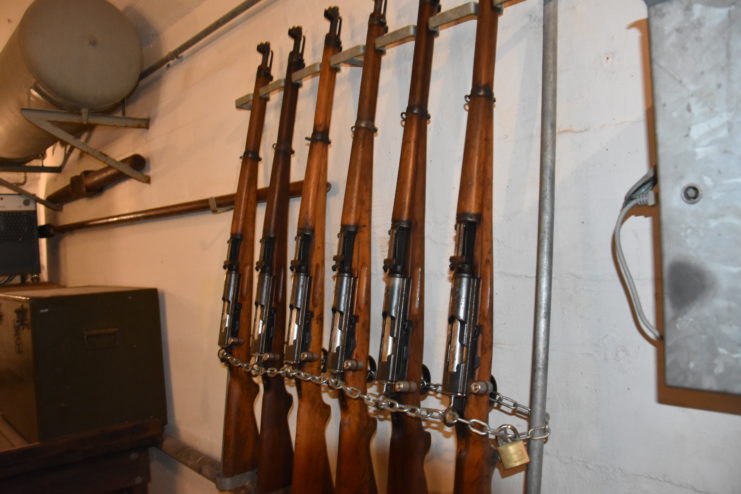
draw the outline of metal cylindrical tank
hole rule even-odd
[[[25,162],[40,154],[57,140],[26,120],[20,113],[21,108],[104,111],[116,105],[135,88],[142,65],[141,45],[135,29],[123,14],[105,0],[36,0],[30,6],[0,54],[0,159]]]

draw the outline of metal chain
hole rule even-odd
[[[221,361],[236,368],[241,369],[255,377],[266,375],[270,377],[279,376],[316,384],[334,391],[340,391],[349,398],[361,400],[368,406],[381,411],[388,411],[394,413],[403,413],[410,417],[443,424],[450,427],[460,424],[465,425],[472,433],[492,439],[497,439],[500,444],[521,440],[545,440],[550,436],[549,418],[546,413],[546,425],[532,428],[521,434],[513,425],[505,424],[495,428],[490,427],[487,422],[477,419],[466,419],[452,409],[438,409],[412,405],[407,405],[387,396],[362,392],[359,388],[347,385],[338,378],[325,375],[315,375],[286,365],[279,369],[274,367],[264,367],[258,364],[251,364],[238,359],[224,349],[220,349],[218,354]],[[515,415],[530,417],[530,409],[514,400],[497,392],[492,400],[492,407],[511,411]],[[428,388],[435,392],[441,392],[442,384],[431,383]]]

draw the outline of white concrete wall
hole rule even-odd
[[[612,260],[609,236],[625,191],[649,166],[646,114],[649,103],[641,27],[647,12],[643,0],[560,0],[557,210],[549,408],[553,433],[545,449],[544,493],[740,493],[738,463],[741,422],[737,416],[658,404],[655,349],[637,332]],[[150,160],[152,185],[129,182],[111,188],[102,197],[73,202],[50,220],[63,223],[228,193],[234,190],[249,114],[234,109],[234,100],[251,90],[258,56],[253,47],[262,40],[271,40],[275,51],[274,73],[281,77],[289,47],[286,29],[301,23],[307,32],[306,60],[318,61],[326,28],[321,1],[264,0],[257,8],[165,70],[144,82],[128,103],[128,115],[152,118],[150,130],[96,130],[91,141],[116,158],[138,151]],[[50,244],[50,275],[68,285],[101,284],[157,287],[161,294],[169,415],[168,432],[215,457],[219,457],[226,372],[215,356],[229,215],[202,214],[127,226],[83,231],[63,236]],[[502,393],[527,402],[529,385],[535,261],[540,105],[541,2],[517,1],[501,16],[496,80],[495,165],[495,329],[494,370]],[[447,259],[452,250],[454,211],[465,124],[463,97],[469,90],[475,22],[444,30],[437,41],[430,101],[427,280],[425,361],[438,382],[444,353],[448,284]],[[398,115],[406,106],[412,44],[391,49],[384,60],[379,106],[374,193],[374,329],[379,327],[382,259],[385,253],[401,134]],[[361,70],[343,68],[338,80],[332,129],[327,238],[327,263],[334,252]],[[234,0],[213,0],[202,4],[166,30],[146,51],[151,61],[238,3]],[[632,219],[625,229],[626,249],[645,299],[650,303],[654,288],[649,221]],[[152,493],[213,493],[214,489],[204,480],[156,452],[154,456]],[[430,492],[450,492],[453,478],[454,436],[433,431],[433,445],[426,462]],[[292,176],[301,178],[308,149],[302,138],[311,132],[316,79],[301,89]],[[344,17],[343,39],[345,47],[364,42],[370,0],[336,0]],[[269,105],[262,152],[265,159],[260,181],[266,185],[281,97],[275,96]],[[389,0],[389,20],[392,29],[416,22],[415,0]],[[377,479],[384,485],[390,421],[382,420],[375,441]],[[524,476],[495,474],[496,493],[514,493],[522,491]],[[99,165],[76,156],[63,177],[50,179],[45,191],[54,190],[66,176]],[[338,411],[336,404],[327,432],[333,469],[336,455]],[[522,422],[494,412],[490,423]],[[295,225],[298,202],[292,202],[290,225]],[[370,346],[377,353],[378,330]],[[427,399],[427,406],[442,406],[436,399]]]

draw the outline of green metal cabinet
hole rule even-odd
[[[86,287],[42,289],[0,293],[0,414],[29,441],[43,440],[72,433],[151,418],[166,420],[166,408],[158,296],[155,288],[101,287]]]

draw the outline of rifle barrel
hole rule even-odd
[[[313,374],[320,374],[322,369],[321,359],[323,339],[324,307],[324,270],[326,197],[322,189],[327,177],[329,134],[337,71],[330,63],[331,57],[341,51],[340,32],[342,20],[337,7],[330,7],[323,13],[330,22],[330,29],[325,38],[313,125],[304,180],[305,187],[299,211],[296,240],[296,255],[291,265],[293,280],[289,311],[286,346],[284,362]],[[298,404],[292,489],[293,494],[314,493],[321,487],[321,492],[329,494],[334,491],[327,449],[325,432],[331,409],[323,400],[321,387],[314,384],[297,382]]]
[[[376,108],[383,51],[376,50],[375,41],[388,31],[385,15],[386,0],[375,0],[374,9],[369,17],[357,113],[349,161],[338,246],[333,268],[336,274],[328,360],[328,369],[343,379],[346,384],[365,392],[367,388],[371,308],[370,299],[371,227],[371,214]],[[377,490],[372,461],[370,444],[376,429],[376,420],[370,416],[364,403],[340,396],[340,410],[341,414],[336,477],[336,494],[375,494]]]
[[[451,396],[451,407],[468,420],[489,420],[489,393],[494,390],[490,379],[492,363],[493,284],[492,195],[493,163],[493,90],[499,8],[491,2],[483,2],[479,5],[471,92],[468,96],[468,113],[456,219],[456,247],[450,262],[453,278],[451,290],[448,335],[448,345],[443,372],[443,392]],[[491,479],[498,457],[488,438],[473,433],[466,427],[459,425],[456,429],[458,443],[455,470],[455,492],[463,494],[483,494],[491,491]]]
[[[257,198],[257,170],[260,159],[258,154],[264,126],[267,101],[256,97],[251,112],[234,203],[226,266],[227,272],[223,300],[224,304],[220,337],[222,347],[229,347],[234,356],[245,362],[249,357],[249,326],[251,319],[251,301],[254,265],[254,244]],[[242,477],[248,472],[254,472],[257,466],[258,429],[254,409],[254,403],[260,388],[249,374],[229,365],[222,448],[222,478],[227,479]],[[256,76],[253,94],[259,94],[259,90],[272,80],[271,70],[272,54],[269,43],[261,43],[257,48],[262,57]]]
[[[382,318],[381,350],[379,355],[377,380],[385,385],[385,393],[394,396],[400,403],[419,406],[421,398],[420,391],[424,338],[425,202],[426,174],[427,123],[430,117],[427,108],[431,77],[435,32],[429,29],[429,18],[440,10],[439,0],[420,0],[419,7],[408,106],[403,115],[404,129],[392,218],[388,257],[384,261],[386,280]],[[392,414],[392,428],[387,489],[389,493],[428,492],[424,471],[424,458],[430,446],[430,435],[423,428],[420,420],[401,414]]]
[[[291,75],[304,67],[303,52],[304,39],[301,27],[296,26],[287,31],[293,42],[293,48],[288,58],[278,131],[270,178],[259,261],[256,265],[259,274],[257,292],[255,298],[255,324],[252,330],[251,361],[281,368],[286,314],[285,310],[288,200],[288,190],[291,158],[299,85],[292,82]],[[288,394],[282,377],[264,375],[263,380],[263,391],[260,436],[258,448],[257,489],[258,494],[269,493],[291,486],[293,454],[288,418],[293,398]]]

